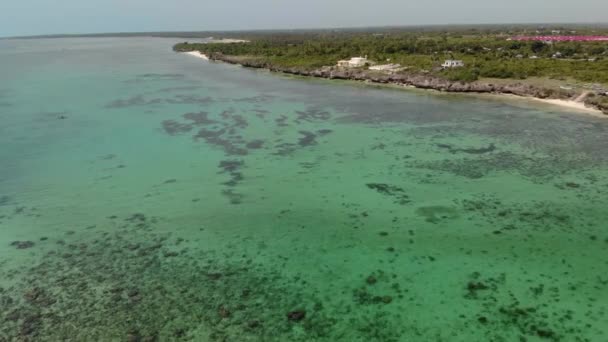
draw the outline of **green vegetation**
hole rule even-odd
[[[586,82],[608,84],[608,42],[558,42],[551,44],[539,42],[512,41],[507,38],[516,35],[526,35],[547,34],[556,28],[566,34],[608,34],[608,27],[557,27],[543,28],[519,26],[511,27],[501,26],[483,27],[438,27],[391,29],[339,30],[280,32],[275,31],[248,33],[233,37],[248,39],[250,43],[224,44],[213,43],[205,44],[182,43],[175,46],[176,51],[199,50],[207,54],[220,53],[225,55],[256,58],[270,65],[281,67],[294,67],[311,70],[324,66],[334,66],[338,60],[356,56],[365,56],[379,63],[398,63],[408,68],[404,72],[411,73],[428,72],[444,78],[469,82],[482,78],[521,79],[532,77],[542,77],[560,79],[566,78]],[[446,59],[462,59],[467,66],[457,70],[441,70],[440,65]],[[558,52],[560,58],[552,58]]]
[[[586,102],[589,104],[593,105],[598,108],[605,110],[608,109],[608,93],[607,93],[603,96],[599,96],[595,94],[590,94],[589,97]]]

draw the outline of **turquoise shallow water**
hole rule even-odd
[[[376,88],[350,83],[291,78],[202,60],[170,52],[174,39],[101,39],[0,40],[0,308],[0,341],[539,341],[605,341],[608,333],[608,210],[608,121],[555,108],[474,97]]]

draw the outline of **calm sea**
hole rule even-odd
[[[373,87],[353,83],[295,78],[206,61],[170,51],[176,40],[149,38],[97,38],[91,39],[0,40],[0,341],[605,341],[608,330],[608,120],[554,108],[485,98]]]

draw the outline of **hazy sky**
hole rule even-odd
[[[66,33],[126,32],[131,31],[166,31],[185,30],[189,31],[251,29],[331,27],[437,24],[513,23],[546,22],[608,22],[608,0],[216,0],[212,1],[206,0],[0,0],[0,36]]]

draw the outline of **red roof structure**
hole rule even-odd
[[[520,36],[512,37],[511,40],[524,41],[603,41],[608,42],[608,36],[562,36],[552,35],[550,36]]]

